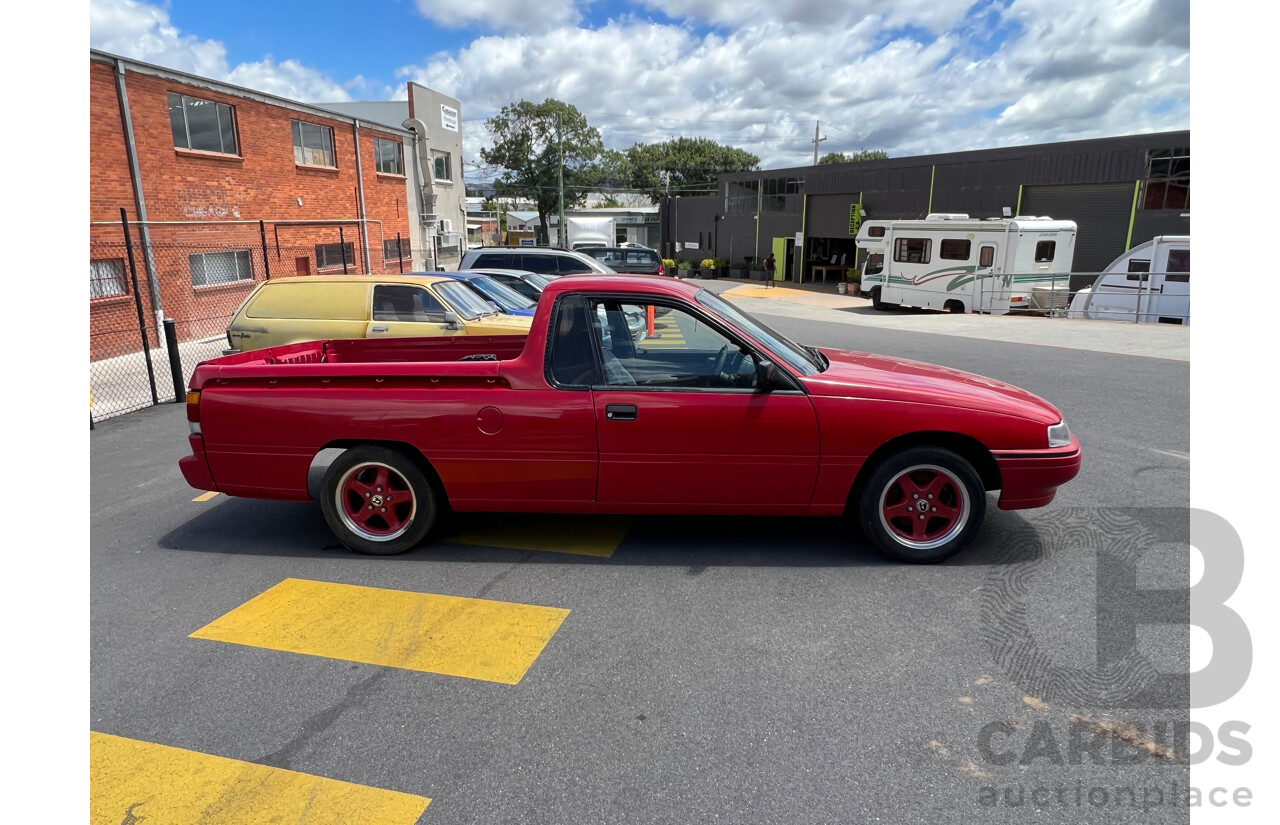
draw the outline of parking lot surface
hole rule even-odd
[[[974,544],[947,563],[926,567],[895,564],[876,554],[845,520],[459,515],[425,545],[401,557],[371,558],[348,553],[327,531],[318,505],[232,499],[187,488],[176,466],[188,448],[182,407],[162,406],[102,422],[91,436],[91,737],[94,822],[179,820],[193,810],[225,822],[261,822],[264,811],[306,822],[511,823],[1185,822],[1188,766],[1173,730],[1186,725],[1187,708],[1085,701],[1002,652],[1013,616],[1038,653],[1064,668],[1091,669],[1120,641],[1099,630],[1101,547],[1122,535],[1149,537],[1136,566],[1141,588],[1185,588],[1188,579],[1189,367],[1185,361],[1025,345],[762,314],[763,320],[802,343],[888,353],[968,370],[1018,385],[1057,404],[1085,449],[1082,473],[1043,510],[1003,512],[993,506]],[[1188,627],[1144,626],[1138,637],[1148,666],[1187,678]],[[1095,541],[1071,544],[1083,525]]]

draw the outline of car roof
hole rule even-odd
[[[263,283],[263,285],[271,284],[313,282],[362,282],[399,283],[419,285],[429,284],[449,280],[437,273],[420,272],[389,275],[373,274],[324,275],[277,277]]]
[[[594,274],[577,274],[556,279],[544,289],[543,296],[550,295],[552,299],[564,292],[602,292],[611,293],[626,292],[692,299],[704,287],[679,280],[655,275],[615,274],[606,275]]]
[[[496,274],[517,276],[519,277],[538,274],[527,270],[523,270],[506,268],[490,268],[486,267],[466,270],[460,270],[460,272],[466,272],[480,274]]]

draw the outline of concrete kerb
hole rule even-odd
[[[749,312],[932,334],[1175,360],[1190,361],[1190,326],[1162,324],[1130,324],[1111,321],[1078,320],[1015,315],[997,316],[904,310],[876,312],[867,298],[782,287],[742,286],[723,291],[722,296],[740,305]]]

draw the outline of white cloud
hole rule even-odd
[[[541,0],[535,3],[524,0],[469,0],[462,2],[455,0],[416,0],[416,7],[421,15],[447,28],[459,28],[480,24],[496,30],[539,31],[577,23],[581,16],[576,0]]]
[[[173,69],[224,81],[259,91],[293,99],[343,101],[352,99],[345,86],[293,59],[276,62],[269,54],[259,61],[229,65],[225,46],[217,40],[203,40],[194,35],[184,34],[171,23],[167,9],[135,0],[92,0],[90,7],[90,44],[93,48]]]

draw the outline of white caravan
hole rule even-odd
[[[1072,300],[1068,318],[1189,325],[1189,266],[1190,236],[1157,236],[1152,240],[1130,249],[1109,265],[1092,286],[1081,290]]]
[[[966,214],[930,214],[923,220],[868,221],[862,224],[854,243],[868,253],[861,279],[861,291],[871,297],[876,310],[886,310],[896,305],[961,313],[975,311],[1004,314],[1011,310],[1065,308],[1077,230],[1076,222],[1039,217],[972,219]]]

